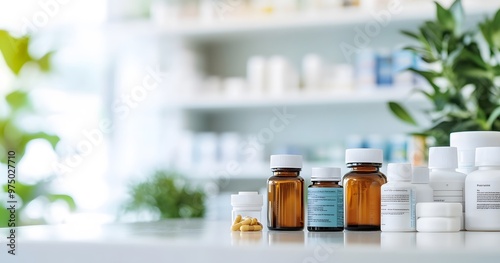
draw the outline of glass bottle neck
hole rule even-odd
[[[274,168],[272,169],[274,177],[275,176],[290,177],[295,177],[300,175],[301,168]]]
[[[353,171],[372,172],[379,172],[381,165],[380,163],[348,163],[347,166],[349,168]]]
[[[312,181],[311,183],[314,185],[338,185],[339,183],[339,181]]]

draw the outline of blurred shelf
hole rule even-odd
[[[113,31],[118,30],[129,33],[146,33],[159,34],[176,37],[198,37],[202,38],[214,36],[220,37],[224,35],[231,35],[237,33],[242,33],[259,32],[257,33],[316,28],[329,28],[337,26],[355,25],[377,21],[374,14],[386,9],[371,10],[362,8],[352,7],[335,10],[318,11],[313,13],[303,12],[296,13],[252,16],[237,18],[215,18],[211,20],[187,19],[160,24],[147,20],[128,21],[116,23],[112,23],[110,27]],[[432,1],[422,2],[416,3],[403,3],[400,7],[401,11],[397,12],[389,17],[388,24],[392,24],[396,25],[402,22],[420,21],[435,18],[435,7]],[[462,1],[465,9],[467,16],[481,16],[487,14],[491,14],[499,8],[500,0],[484,1],[470,1]]]
[[[425,102],[421,97],[416,94],[411,96],[411,90],[407,88],[378,88],[373,90],[361,91],[347,91],[325,92],[310,93],[302,92],[289,94],[281,96],[270,96],[266,97],[258,96],[248,96],[232,97],[220,95],[193,96],[188,98],[172,99],[166,101],[166,108],[172,108],[188,110],[213,110],[236,109],[261,108],[281,106],[300,107],[337,105],[369,103],[385,103],[392,100],[399,101],[412,101]]]
[[[233,180],[266,180],[273,174],[270,168],[268,162],[256,163],[234,162],[228,162],[221,164],[200,166],[191,168],[177,168],[176,170],[190,179],[203,179],[228,181]],[[314,162],[304,162],[301,175],[306,181],[310,181],[311,172],[313,167],[337,167],[341,168],[341,173],[342,175],[346,174],[349,170],[344,162],[336,161],[316,161]],[[380,170],[385,174],[387,165],[390,161],[385,160]]]
[[[228,180],[253,180],[251,179],[265,180],[269,178],[272,173],[268,163],[263,162],[261,163],[252,163],[238,162],[234,161],[215,165],[204,165],[194,168],[180,168],[178,171],[189,178],[195,179]],[[305,162],[302,169],[301,176],[307,180],[310,178],[312,167],[341,167],[342,172],[347,171],[344,163],[336,162],[326,162]]]

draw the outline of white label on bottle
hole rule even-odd
[[[476,204],[478,210],[500,210],[500,188],[494,184],[490,183],[476,183],[477,205]]]
[[[430,185],[434,191],[434,202],[460,203],[465,210],[464,201],[464,182],[431,182]]]
[[[411,188],[382,188],[381,195],[381,222],[382,230],[386,229],[389,230],[400,230],[402,231],[415,230],[416,222],[416,216],[415,212],[416,202],[416,198],[415,191]]]

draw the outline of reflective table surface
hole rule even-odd
[[[99,225],[69,225],[35,226],[16,228],[16,255],[9,254],[8,239],[10,229],[0,229],[0,262],[167,262],[370,262],[382,260],[386,262],[496,262],[500,262],[500,232],[478,232],[430,233],[410,232],[406,233],[378,232],[355,232],[351,231],[335,232],[283,231],[239,232],[230,232],[230,222],[195,220],[170,220],[160,222]]]

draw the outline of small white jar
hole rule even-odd
[[[259,222],[262,222],[261,217],[262,208],[263,204],[263,199],[262,195],[258,194],[258,192],[240,192],[236,195],[231,195],[231,204],[233,208],[232,211],[232,220],[233,222],[238,214],[244,217],[249,216],[247,217],[257,218]]]

